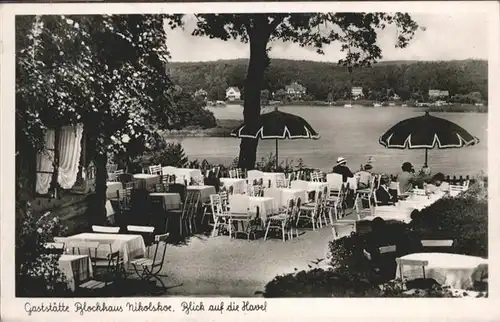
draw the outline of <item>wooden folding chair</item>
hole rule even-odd
[[[153,242],[154,252],[152,257],[142,257],[134,259],[130,262],[133,267],[135,272],[139,278],[145,281],[149,281],[153,279],[157,280],[161,285],[164,290],[166,287],[162,280],[159,278],[167,275],[160,275],[164,264],[166,251],[167,247],[167,240],[169,236],[169,233],[164,233],[166,234],[156,235]],[[164,248],[161,250],[162,246]]]
[[[287,208],[285,212],[275,215],[268,217],[268,220],[264,238],[266,240],[270,229],[274,229],[282,231],[282,238],[283,242],[286,240],[285,235],[290,236],[290,222],[294,214],[295,202],[294,198],[287,201]]]
[[[313,230],[316,230],[318,222],[319,220],[320,226],[321,227],[322,227],[321,222],[319,219],[319,217],[321,209],[321,204],[323,200],[322,197],[322,192],[321,190],[317,190],[315,194],[315,199],[314,203],[310,204],[303,204],[300,209],[300,213],[297,219],[297,224],[296,222],[297,226],[300,219],[300,218],[304,218],[310,221],[311,221]]]
[[[228,216],[227,209],[224,205],[223,197],[219,193],[210,195],[211,206],[211,210],[214,223],[213,222],[212,237],[215,236],[216,231],[220,232],[221,228],[226,228]]]
[[[426,279],[425,271],[425,267],[428,266],[428,261],[422,260],[413,260],[400,258],[396,258],[396,262],[399,268],[399,274],[401,279],[403,279],[403,273],[402,269],[404,265],[411,266],[417,266],[422,268],[422,273],[423,279]]]
[[[120,227],[104,226],[93,225],[92,227],[92,231],[96,233],[103,233],[118,234],[120,230]]]
[[[153,165],[148,167],[149,174],[156,175],[162,175],[162,168],[160,164],[156,165]]]
[[[92,264],[95,277],[85,281],[79,285],[79,288],[89,291],[102,289],[114,283],[119,273],[119,264],[120,260],[118,251],[113,252],[112,249],[111,244],[107,243],[91,242],[78,242],[78,253],[81,255],[88,255]],[[98,252],[100,247],[102,251],[109,246],[110,251],[105,253],[107,255],[102,255]]]

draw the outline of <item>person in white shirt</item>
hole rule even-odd
[[[355,175],[355,176],[358,180],[358,184],[357,188],[360,189],[365,189],[369,188],[372,177],[372,172],[371,174],[372,167],[370,164],[366,164],[365,166],[364,164],[363,170],[358,171]]]

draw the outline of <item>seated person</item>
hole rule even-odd
[[[404,162],[401,167],[402,171],[397,176],[397,180],[399,183],[400,194],[404,194],[410,192],[413,188],[414,181],[415,177],[413,165],[409,162]]]
[[[390,178],[386,175],[382,175],[380,179],[380,185],[378,189],[376,191],[377,205],[392,205],[398,201],[397,196],[394,196],[390,193],[389,188]]]
[[[366,164],[361,171],[357,172],[355,175],[358,179],[358,189],[366,189],[370,187],[370,183],[372,176],[371,172],[372,168],[371,164]]]
[[[427,192],[432,193],[445,192],[449,191],[449,184],[446,182],[444,182],[445,178],[444,174],[440,173],[437,173],[437,174],[433,176],[430,184],[427,184],[426,188]]]
[[[342,175],[343,181],[344,183],[347,182],[347,178],[351,178],[355,176],[353,174],[351,171],[347,166],[347,162],[345,158],[341,157],[340,156],[337,160],[337,165],[333,167],[332,172],[332,173],[336,173]]]

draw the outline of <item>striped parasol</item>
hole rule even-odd
[[[437,117],[431,116],[428,111],[422,116],[414,117],[401,121],[392,127],[379,138],[379,143],[387,148],[404,149],[425,149],[425,165],[427,165],[428,149],[432,149],[436,147],[440,149],[459,148],[475,145],[479,143],[479,139],[458,125],[450,121]]]
[[[253,126],[248,126],[244,123],[239,126],[230,133],[231,136],[239,138],[270,139],[276,139],[276,166],[278,166],[278,140],[289,139],[319,139],[319,134],[314,130],[310,124],[301,117],[296,115],[280,111],[276,107],[275,110],[261,115],[258,123]]]

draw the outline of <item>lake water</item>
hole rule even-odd
[[[280,110],[299,115],[306,119],[321,136],[320,140],[279,140],[279,160],[295,160],[302,158],[306,166],[330,171],[339,156],[346,158],[351,170],[356,170],[372,155],[375,159],[375,171],[397,173],[404,161],[411,161],[417,169],[424,164],[425,150],[409,150],[387,149],[378,143],[378,138],[387,130],[399,121],[411,117],[422,115],[423,109],[413,108],[389,107],[376,109],[363,107],[343,108],[296,106],[280,107]],[[440,150],[436,148],[428,151],[428,163],[434,173],[439,172],[455,175],[473,175],[481,171],[487,172],[487,131],[488,115],[479,113],[436,113],[432,114],[449,120],[458,124],[480,139],[480,144],[465,148]],[[239,154],[239,138],[192,137],[172,139],[181,142],[189,159],[206,159],[210,162],[228,164]],[[211,108],[217,119],[242,119],[242,106],[228,106],[224,108]],[[258,158],[266,157],[275,150],[275,140],[259,140]]]

